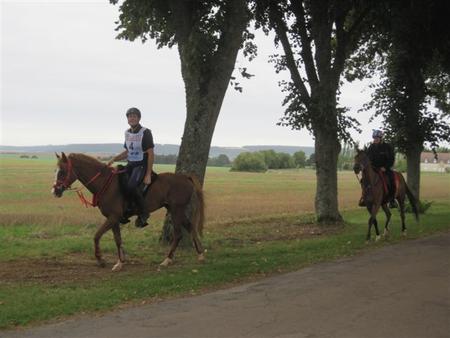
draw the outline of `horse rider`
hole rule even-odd
[[[141,117],[141,113],[139,109],[133,107],[127,110],[126,115],[130,128],[125,131],[125,139],[124,146],[125,150],[121,153],[113,157],[107,164],[111,165],[116,161],[127,159],[126,171],[128,175],[127,191],[131,199],[134,200],[138,210],[138,216],[135,223],[136,226],[141,228],[148,225],[149,212],[145,204],[141,182],[147,185],[151,184],[152,178],[152,172],[154,160],[154,146],[153,137],[150,129],[143,127],[140,123]],[[127,213],[121,218],[121,223],[129,222]]]
[[[394,173],[391,168],[394,164],[395,160],[395,155],[394,150],[391,144],[384,142],[383,137],[383,132],[380,130],[374,129],[372,135],[373,141],[370,145],[367,150],[367,154],[370,160],[372,165],[377,172],[380,172],[385,174],[387,178],[386,182],[388,191],[389,208],[395,208],[396,204],[394,199],[395,191],[395,184]],[[364,200],[362,195],[359,205],[361,206],[365,206]]]

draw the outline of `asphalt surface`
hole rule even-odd
[[[0,337],[109,337],[284,337],[314,338],[325,337],[390,337],[427,338],[450,337],[450,232],[423,239],[408,241],[368,252],[362,255],[329,263],[319,264],[291,273],[276,276],[253,283],[198,296],[167,301],[125,309],[99,316],[85,316],[20,331],[0,331]]]

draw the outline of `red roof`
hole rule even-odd
[[[421,163],[425,163],[423,162],[430,163],[435,163],[435,154],[431,152],[422,152],[421,155]],[[437,159],[436,163],[440,163],[442,162],[446,163],[450,163],[450,153],[437,153]]]

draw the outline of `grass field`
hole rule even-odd
[[[203,242],[208,251],[206,263],[200,264],[195,259],[194,251],[190,248],[177,251],[175,264],[164,271],[157,271],[158,263],[162,260],[167,248],[157,244],[165,211],[156,212],[151,218],[152,225],[143,229],[137,229],[130,223],[123,227],[122,235],[128,258],[124,271],[115,274],[109,271],[116,259],[115,244],[110,233],[104,236],[101,246],[109,263],[106,269],[97,268],[93,255],[93,234],[102,217],[97,209],[83,207],[74,193],[66,192],[61,200],[49,194],[54,178],[55,160],[51,158],[23,159],[12,156],[0,156],[0,327],[4,328],[47,320],[82,312],[106,310],[121,304],[144,302],[184,294],[192,294],[273,273],[288,271],[314,262],[333,259],[401,240],[398,213],[394,212],[391,239],[366,246],[365,240],[367,217],[365,210],[355,208],[361,192],[354,174],[350,172],[339,172],[339,204],[345,219],[345,225],[320,227],[314,223],[315,172],[307,169],[299,170],[270,171],[264,174],[231,172],[224,168],[208,168],[205,182],[206,210],[206,222]],[[422,199],[435,201],[428,213],[422,217],[418,226],[409,214],[407,220],[409,239],[450,228],[450,175],[425,173],[422,176]],[[157,172],[173,171],[173,166],[160,166],[155,167]]]

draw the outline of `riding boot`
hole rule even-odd
[[[394,197],[392,196],[389,201],[389,208],[394,209],[392,208],[397,208],[397,203]]]
[[[126,210],[124,212],[122,216],[119,221],[122,224],[126,224],[130,222],[129,216],[130,217],[131,217],[133,213],[132,214],[132,209],[130,205],[128,205]]]
[[[387,173],[389,188],[389,208],[397,208],[397,204],[395,200],[395,195],[396,191],[395,185],[394,174],[392,171],[388,171]]]
[[[364,198],[364,196],[361,196],[361,197],[358,203],[358,206],[363,207],[367,206],[366,205]]]
[[[150,215],[149,214],[145,205],[145,200],[143,194],[143,193],[139,187],[135,189],[135,195],[134,195],[138,211],[138,217],[136,218],[135,225],[137,227],[142,228],[148,225],[147,221]]]

